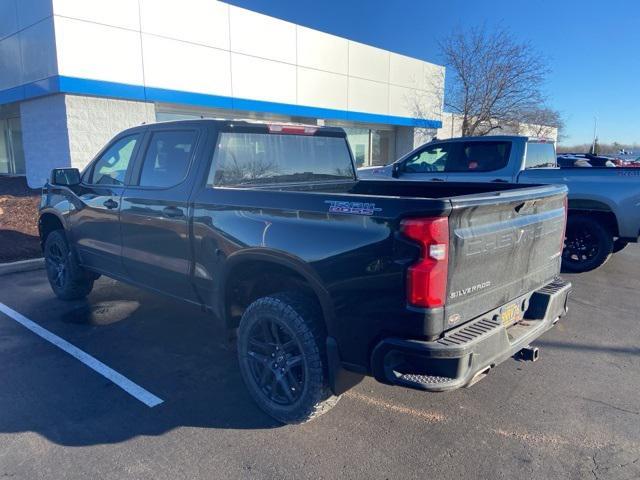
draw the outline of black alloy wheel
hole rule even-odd
[[[565,271],[578,273],[592,270],[604,264],[612,254],[613,248],[613,239],[611,233],[596,219],[587,215],[575,215],[568,218],[562,257],[562,266]]]
[[[63,300],[73,300],[86,297],[92,290],[95,277],[86,271],[78,262],[72,252],[67,242],[65,234],[62,230],[55,230],[47,235],[44,245],[45,268],[50,285],[57,297]]]
[[[288,328],[275,318],[264,316],[254,323],[249,334],[249,342],[247,352],[250,362],[253,379],[265,396],[276,404],[287,406],[292,405],[300,398],[305,380],[305,366],[301,348]]]
[[[259,298],[252,302],[243,313],[238,330],[237,342],[240,371],[248,391],[258,406],[281,423],[297,424],[309,421],[321,415],[333,407],[340,400],[329,387],[326,351],[326,334],[321,310],[316,300],[299,292],[280,292]]]
[[[53,287],[56,287],[63,290],[68,280],[68,272],[66,251],[64,253],[59,242],[52,242],[47,245],[47,249],[45,253],[45,261],[48,277]]]

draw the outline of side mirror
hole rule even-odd
[[[401,169],[401,164],[400,162],[396,162],[392,164],[392,170],[391,174],[393,178],[399,178]]]
[[[80,171],[76,168],[57,168],[52,170],[50,180],[51,185],[72,187],[71,186],[79,185],[81,181],[80,178]]]

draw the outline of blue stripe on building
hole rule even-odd
[[[423,128],[442,128],[442,122],[438,120],[394,116],[289,104],[246,99],[133,85],[65,76],[54,76],[39,81],[0,91],[0,105],[57,93],[62,93],[97,96],[140,101],[182,104],[203,107],[272,113],[285,115],[382,124]]]

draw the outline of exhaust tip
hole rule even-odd
[[[537,347],[529,346],[525,346],[519,353],[521,358],[525,361],[530,361],[534,362],[538,360],[539,358],[539,348]]]

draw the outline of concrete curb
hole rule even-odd
[[[7,263],[0,263],[0,276],[10,274],[10,273],[25,272],[39,269],[44,268],[44,258],[37,258],[35,259],[30,259]]]

